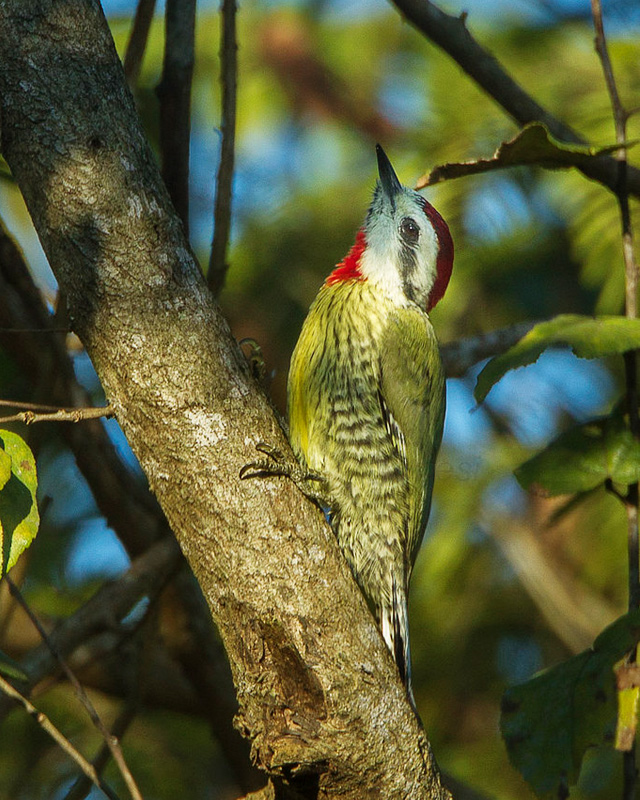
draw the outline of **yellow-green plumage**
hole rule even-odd
[[[364,224],[351,251],[327,279],[311,307],[292,358],[288,384],[288,408],[291,444],[305,474],[312,473],[322,480],[319,496],[325,500],[337,539],[371,607],[412,700],[407,602],[409,579],[429,516],[436,458],[442,435],[445,407],[445,383],[437,341],[428,314],[445,292],[453,263],[453,244],[446,222],[422,196],[401,184],[381,147],[377,148],[380,177]]]
[[[406,625],[406,600],[410,574],[426,525],[430,507],[436,455],[441,439],[445,408],[444,377],[436,336],[427,314],[415,305],[400,307],[382,293],[376,283],[355,279],[323,286],[309,311],[291,361],[288,385],[288,407],[291,445],[301,463],[324,479],[336,536],[399,664],[406,680],[409,666],[407,632],[395,637],[393,630]]]

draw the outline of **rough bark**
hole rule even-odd
[[[272,791],[277,797],[446,798],[428,743],[405,698],[396,670],[322,515],[287,480],[238,481],[239,467],[255,458],[255,443],[262,440],[288,452],[286,441],[268,403],[253,382],[243,358],[202,279],[142,133],[102,11],[96,0],[0,0],[0,114],[2,151],[19,184],[52,267],[68,301],[73,327],[86,346],[125,432],[202,587],[228,652],[240,703],[238,725],[252,741],[254,758],[272,777]]]

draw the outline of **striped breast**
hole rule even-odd
[[[332,502],[332,522],[339,541],[365,594],[379,606],[391,597],[380,597],[380,586],[392,586],[388,573],[406,572],[411,513],[406,459],[389,424],[389,416],[380,391],[380,345],[395,307],[364,281],[348,281],[329,287],[323,287],[311,308],[292,358],[288,386],[288,405],[291,443],[298,458],[326,480],[326,491]]]

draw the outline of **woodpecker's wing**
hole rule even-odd
[[[445,392],[444,375],[436,336],[427,315],[416,308],[402,308],[393,313],[384,332],[381,344],[380,369],[380,394],[388,421],[387,426],[407,472],[410,512],[408,523],[406,556],[410,570],[420,545],[429,515],[436,457],[442,435],[445,407]]]

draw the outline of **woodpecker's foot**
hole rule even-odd
[[[322,477],[306,470],[298,463],[289,461],[283,453],[270,445],[261,442],[256,445],[256,449],[269,457],[245,465],[241,468],[239,476],[242,481],[248,478],[282,476],[289,478],[302,493],[318,505],[324,512],[329,506],[326,497],[317,488],[323,481]]]

